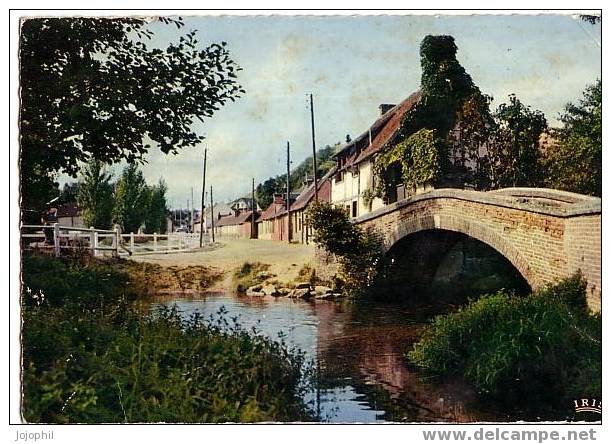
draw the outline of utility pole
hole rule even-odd
[[[200,248],[204,247],[203,246],[204,222],[205,206],[205,188],[206,168],[206,164],[207,150],[205,147],[204,152],[203,174],[202,185],[201,205],[200,226]]]
[[[256,179],[252,178],[252,183],[251,208],[252,212],[251,215],[251,230],[250,237],[251,239],[255,239],[255,219],[256,213],[255,192],[255,180]]]
[[[211,217],[211,224],[212,236],[212,240],[213,244],[215,242],[214,223],[214,217],[213,210],[214,206],[213,195],[213,189],[211,185],[210,190],[210,197]]]
[[[191,187],[191,201],[190,214],[190,218],[191,232],[194,232],[194,204],[193,191],[193,187]]]
[[[315,134],[314,117],[313,96],[314,95],[310,94],[310,103],[311,125],[312,142],[313,156],[313,168],[314,188],[314,192],[315,202],[318,202],[318,197],[317,174],[317,166],[316,153]]]
[[[287,221],[287,239],[290,244],[291,241],[291,225],[290,202],[290,145],[288,140],[287,142],[287,165],[286,188],[286,199]]]

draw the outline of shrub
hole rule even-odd
[[[308,207],[308,220],[310,220],[315,233],[314,240],[320,247],[337,258],[340,265],[340,278],[346,290],[354,294],[358,294],[373,284],[382,264],[383,255],[381,238],[378,233],[372,230],[365,230],[351,223],[347,215],[343,209],[334,207],[330,204],[325,202],[318,202]]]
[[[121,299],[133,300],[138,296],[130,284],[130,276],[127,271],[121,269],[110,262],[85,258],[62,258],[58,259],[40,255],[26,255],[23,259],[23,270],[22,277],[24,290],[30,294],[38,294],[42,291],[48,304],[53,307],[58,307],[66,304],[92,308],[105,303],[115,303]],[[35,301],[30,297],[24,297],[24,304],[32,305]]]
[[[27,258],[24,262],[24,285],[22,342],[23,370],[23,418],[29,422],[70,423],[144,422],[239,422],[307,420],[313,418],[303,401],[303,353],[288,348],[283,342],[270,340],[254,330],[247,331],[226,320],[226,312],[222,311],[214,318],[204,319],[197,313],[185,321],[176,308],[161,307],[151,312],[145,306],[143,310],[129,298],[116,296],[131,293],[125,273],[113,271],[111,264],[85,264],[47,258]],[[66,283],[64,273],[73,278]],[[48,269],[40,269],[44,263]]]
[[[454,313],[439,316],[428,326],[420,340],[408,354],[410,360],[430,373],[438,375],[461,375],[483,393],[500,398],[527,401],[530,407],[554,409],[578,397],[592,397],[600,399],[601,391],[601,317],[588,312],[586,301],[586,283],[578,274],[523,298],[503,291],[482,297]]]
[[[313,286],[326,283],[317,276],[315,269],[308,264],[307,264],[302,266],[302,267],[298,272],[297,278],[295,279],[296,283],[307,282]]]

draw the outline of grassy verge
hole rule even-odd
[[[233,273],[233,285],[237,292],[245,292],[248,288],[261,283],[274,276],[268,271],[271,265],[258,262],[245,262]]]
[[[429,373],[436,375],[460,375],[491,399],[551,417],[571,413],[573,399],[588,398],[601,399],[601,341],[602,325],[600,315],[589,313],[586,302],[586,284],[578,274],[570,278],[524,297],[517,297],[503,291],[483,297],[454,313],[437,317],[425,331],[421,339],[408,354],[409,359]]]
[[[240,422],[306,420],[311,418],[302,400],[301,374],[304,356],[287,348],[283,343],[270,340],[256,332],[246,331],[226,321],[222,312],[213,320],[204,320],[198,314],[185,321],[174,309],[161,308],[153,312],[138,309],[136,302],[141,296],[128,271],[130,264],[107,263],[100,261],[59,260],[45,257],[25,257],[23,265],[23,417],[30,422],[73,423],[137,422]]]
[[[334,284],[322,280],[317,276],[314,268],[307,264],[300,268],[296,277],[290,281],[280,281],[277,276],[269,271],[271,265],[258,262],[244,262],[241,266],[234,271],[232,277],[232,285],[235,290],[240,293],[244,293],[250,287],[261,285],[273,285],[279,288],[285,288],[290,289],[295,288],[297,284],[307,283],[313,287],[317,285],[332,285]]]

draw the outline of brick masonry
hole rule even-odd
[[[569,275],[579,269],[588,283],[588,303],[593,310],[600,311],[601,305],[601,210],[600,199],[552,190],[538,189],[507,189],[500,192],[480,192],[464,190],[437,190],[402,201],[356,219],[355,222],[364,228],[372,227],[383,235],[385,248],[388,249],[403,237],[420,231],[438,229],[460,232],[486,243],[508,259],[523,276],[532,288],[536,289]],[[325,267],[332,269],[327,257]],[[318,252],[320,260],[324,254]]]

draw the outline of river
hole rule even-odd
[[[313,363],[318,375],[318,387],[309,393],[307,401],[311,402],[322,421],[335,423],[412,422],[465,422],[502,420],[478,406],[477,397],[466,385],[459,382],[426,381],[416,369],[410,367],[404,357],[411,344],[417,340],[423,327],[433,314],[430,310],[406,306],[402,304],[376,301],[342,302],[319,301],[315,303],[296,299],[265,297],[249,297],[217,292],[208,292],[194,296],[164,296],[155,300],[155,304],[176,305],[184,317],[198,311],[206,316],[215,315],[222,309],[226,311],[227,318],[237,317],[240,325],[245,328],[256,327],[264,334],[276,340],[281,334],[288,345],[300,348]]]

